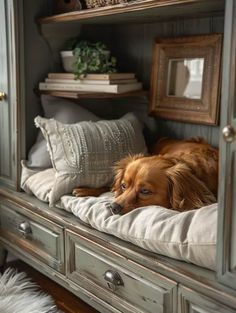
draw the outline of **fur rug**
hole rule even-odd
[[[56,306],[52,298],[48,295],[39,290],[39,287],[28,278],[26,274],[22,272],[18,273],[15,269],[8,268],[2,275],[0,273],[0,312],[3,313],[63,313],[57,310]]]

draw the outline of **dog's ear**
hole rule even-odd
[[[115,173],[115,175],[114,182],[112,187],[112,191],[116,193],[116,196],[119,196],[121,193],[121,184],[123,179],[124,173],[126,168],[129,163],[140,158],[142,158],[145,156],[142,154],[137,154],[135,155],[130,155],[124,158],[117,162],[113,168]]]
[[[212,192],[208,189],[206,185],[202,182],[194,175],[191,172],[190,168],[184,164],[178,163],[171,167],[167,171],[167,176],[169,184],[169,190],[170,204],[171,208],[175,209],[179,211],[183,211],[196,208],[199,208],[216,202],[216,199]]]

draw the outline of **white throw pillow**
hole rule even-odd
[[[43,109],[45,118],[54,118],[58,121],[67,124],[71,124],[82,121],[97,121],[100,119],[91,112],[83,108],[77,104],[69,100],[48,95],[41,95],[41,102]],[[40,131],[37,137],[35,144],[31,148],[28,154],[28,159],[27,166],[33,168],[48,168],[52,167],[52,165],[49,153],[47,150],[47,146],[46,141]]]
[[[116,120],[92,122],[82,122],[70,125],[61,123],[53,119],[46,119],[38,116],[35,120],[36,126],[40,128],[47,142],[53,166],[56,171],[56,176],[53,188],[50,197],[50,206],[59,200],[61,196],[72,192],[73,188],[79,186],[97,188],[111,185],[113,178],[113,173],[112,168],[115,162],[130,154],[143,153],[147,152],[146,146],[142,131],[142,126],[134,114],[129,113],[120,119]]]

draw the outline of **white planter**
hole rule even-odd
[[[73,72],[73,65],[75,61],[75,58],[73,54],[73,51],[61,51],[60,53],[61,55],[63,67],[66,72]]]

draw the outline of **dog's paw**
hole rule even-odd
[[[72,192],[73,196],[80,197],[84,197],[88,195],[88,190],[84,188],[74,188]]]

